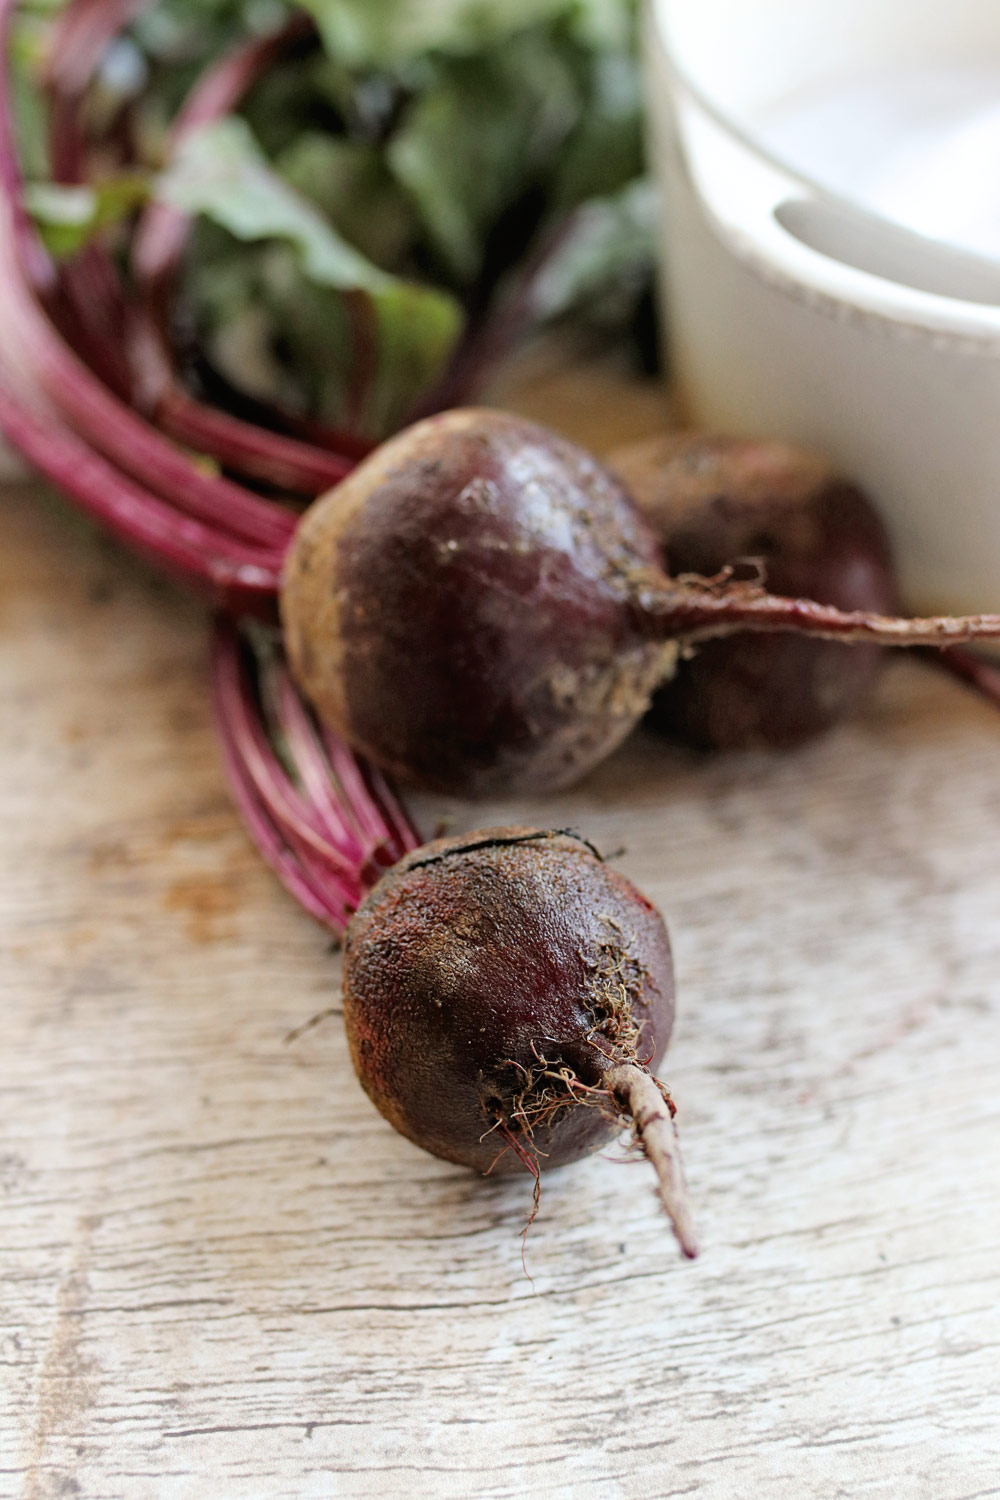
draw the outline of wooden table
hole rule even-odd
[[[702,759],[641,736],[581,787],[542,806],[416,804],[425,829],[447,814],[460,826],[525,817],[578,825],[605,847],[628,846],[620,864],[667,913],[677,947],[681,1008],[667,1072],[678,1102],[704,1257],[683,1265],[658,1212],[645,1166],[597,1158],[547,1179],[522,1272],[520,1232],[530,1198],[528,1181],[484,1182],[418,1152],[376,1116],[355,1081],[337,1020],[286,1046],[285,1033],[337,998],[339,964],[323,934],[285,896],[249,846],[223,786],[207,705],[204,613],[29,486],[0,499],[0,764],[2,1012],[0,1495],[25,1500],[259,1500],[399,1496],[551,1500],[875,1496],[903,1500],[974,1500],[1000,1490],[1000,718],[960,687],[918,663],[895,664],[863,718],[799,754]],[[585,435],[613,432],[599,383],[527,398]],[[659,406],[629,401],[618,416],[648,428]]]

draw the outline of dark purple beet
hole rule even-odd
[[[305,515],[290,556],[282,602],[286,640],[296,676],[322,716],[363,753],[397,776],[442,790],[480,797],[512,787],[538,792],[570,783],[605,757],[634,727],[664,671],[664,650],[628,609],[643,576],[660,569],[656,539],[620,486],[586,452],[533,424],[502,413],[462,410],[427,419],[388,442]]]
[[[758,575],[771,593],[810,599],[845,610],[892,614],[900,609],[892,557],[886,530],[865,495],[814,455],[781,442],[762,442],[681,432],[619,450],[609,462],[648,517],[663,548],[668,572],[675,576],[692,573],[710,577],[731,566],[738,578]],[[849,650],[837,642],[784,633],[765,636],[739,635],[703,643],[656,693],[647,721],[654,727],[704,748],[788,747],[824,731],[854,712],[870,691],[885,657],[884,648],[860,644]]]
[[[380,1111],[403,1135],[440,1157],[486,1173],[557,1167],[594,1151],[618,1134],[626,1117],[658,1173],[664,1202],[686,1254],[696,1253],[676,1150],[669,1095],[651,1074],[666,1048],[673,1022],[674,986],[669,940],[661,916],[627,879],[608,867],[585,841],[564,832],[509,828],[485,830],[432,843],[404,857],[373,889],[349,925],[345,944],[344,1012],[352,1056],[360,1081]]]
[[[359,751],[398,777],[461,795],[553,790],[574,782],[612,750],[647,710],[654,688],[672,672],[680,646],[740,631],[794,631],[846,640],[902,645],[945,644],[978,636],[1000,636],[1000,616],[907,621],[769,594],[756,582],[671,579],[663,572],[656,535],[620,483],[585,451],[537,425],[495,410],[454,410],[416,424],[386,443],[305,514],[288,555],[281,600],[287,647],[296,678],[327,724]]]

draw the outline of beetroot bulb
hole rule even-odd
[[[637,1141],[657,1171],[662,1199],[684,1254],[694,1257],[696,1246],[676,1147],[671,1097],[652,1073],[666,1047],[673,1022],[674,990],[670,944],[661,916],[635,887],[572,833],[505,827],[437,841],[411,853],[382,878],[350,922],[345,941],[344,1014],[357,1077],[379,1110],[404,1136],[436,1155],[484,1173],[546,1169],[565,1165],[608,1144],[630,1118]]]
[[[655,532],[620,482],[585,450],[533,423],[499,411],[460,408],[419,422],[386,442],[304,515],[286,557],[281,600],[286,643],[297,680],[325,723],[371,760],[400,779],[467,796],[552,791],[574,782],[616,747],[645,713],[657,686],[672,675],[682,650],[702,640],[747,631],[780,631],[887,645],[938,645],[1000,633],[1000,616],[911,620],[769,594],[757,582],[666,576]]]
[[[438,1156],[484,1173],[529,1170],[538,1186],[540,1171],[568,1163],[603,1146],[630,1121],[636,1143],[656,1170],[662,1200],[686,1256],[696,1251],[668,1093],[652,1072],[667,1047],[674,1016],[673,968],[667,931],[655,908],[584,840],[561,829],[489,828],[425,845],[387,784],[303,709],[280,652],[259,627],[242,634],[222,620],[216,628],[213,668],[215,706],[230,787],[258,849],[294,897],[345,944],[344,1009],[352,1059],[360,1081],[382,1114],[409,1139]]]
[[[866,496],[815,454],[781,442],[749,440],[681,431],[613,452],[608,463],[639,504],[658,537],[669,574],[713,576],[728,568],[758,576],[773,593],[805,598],[846,610],[893,614],[900,607],[888,534]],[[673,676],[656,691],[648,718],[651,726],[703,748],[789,747],[821,733],[852,713],[868,694],[886,657],[881,646],[857,645],[847,651],[839,643],[784,633],[764,637],[741,635],[706,642],[679,663]]]

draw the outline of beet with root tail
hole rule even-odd
[[[345,944],[344,1013],[355,1070],[374,1103],[397,1129],[426,1150],[484,1173],[527,1169],[539,1185],[540,1171],[568,1163],[608,1142],[630,1120],[636,1144],[656,1169],[661,1197],[687,1256],[695,1249],[668,1092],[653,1074],[665,1051],[675,1014],[671,950],[664,923],[650,902],[576,833],[534,828],[489,828],[426,844],[384,778],[314,720],[295,692],[278,641],[260,627],[242,632],[219,620],[213,653],[214,700],[230,785],[258,848],[292,895]],[[294,1033],[310,1029],[332,1012],[325,1011]]]
[[[748,632],[785,632],[879,645],[945,645],[978,637],[1000,637],[1000,615],[912,620],[770,594],[757,580],[666,575],[655,533],[623,485],[584,450],[531,422],[497,411],[468,409],[423,420],[389,440],[305,514],[288,553],[281,600],[287,647],[297,680],[326,723],[360,752],[400,779],[467,796],[549,791],[572,784],[616,747],[645,713],[656,687],[671,675],[682,651],[706,639]]]
[[[627,879],[607,866],[593,848],[573,833],[505,827],[439,840],[406,855],[370,892],[348,927],[345,947],[344,1012],[352,1058],[361,1083],[384,1116],[407,1138],[438,1156],[485,1173],[552,1168],[571,1162],[609,1143],[630,1119],[637,1142],[656,1170],[663,1202],[684,1254],[694,1257],[696,1246],[675,1137],[672,1099],[653,1073],[666,1048],[675,1014],[673,971],[668,933],[658,912]]]

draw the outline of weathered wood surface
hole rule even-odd
[[[1000,1493],[1000,719],[959,687],[917,664],[895,665],[863,719],[798,755],[704,761],[640,738],[577,791],[538,807],[418,805],[427,829],[448,812],[462,824],[526,816],[584,827],[665,909],[676,941],[682,1009],[669,1060],[705,1255],[692,1267],[678,1259],[642,1166],[596,1159],[551,1177],[520,1268],[527,1181],[481,1182],[417,1152],[377,1117],[355,1083],[337,1020],[288,1047],[285,1033],[337,996],[337,959],[256,858],[228,804],[206,704],[204,615],[29,488],[0,498],[0,979],[3,1021],[0,1138],[0,1495],[25,1500],[74,1495],[90,1500],[305,1500],[309,1497],[535,1497],[539,1500],[850,1496],[964,1500]]]

